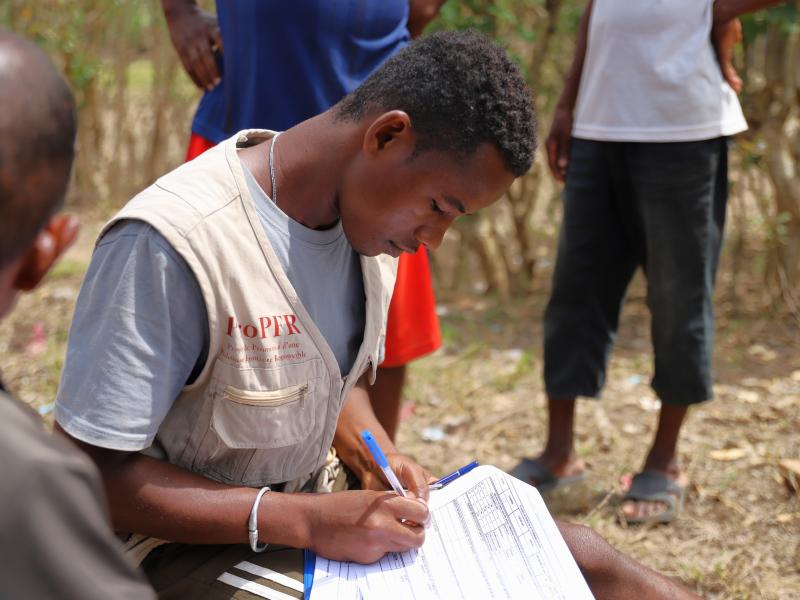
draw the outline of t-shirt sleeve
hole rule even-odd
[[[0,487],[0,581],[0,595],[4,598],[35,598],[41,600],[98,600],[109,598],[124,600],[154,600],[156,595],[125,555],[109,524],[99,475],[91,461],[63,439],[52,437],[15,413],[7,398],[0,397],[0,402],[7,403],[0,410],[11,422],[3,421],[4,437],[0,447],[8,452],[2,454],[13,463],[4,471]],[[16,429],[7,431],[10,424]]]
[[[204,363],[208,352],[208,320],[201,290],[191,269],[165,238],[149,225],[138,221],[123,221],[105,235],[96,248],[78,298],[70,330],[66,358],[56,402],[55,419],[70,435],[92,445],[118,450],[137,451],[150,446],[159,427],[180,391]]]

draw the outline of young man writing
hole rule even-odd
[[[534,126],[529,90],[505,52],[478,34],[442,33],[417,42],[393,57],[358,89],[333,108],[278,135],[263,131],[245,131],[165,176],[126,205],[102,233],[76,307],[56,412],[58,425],[94,457],[103,473],[117,530],[132,532],[131,550],[145,556],[143,568],[162,597],[251,597],[241,582],[253,577],[252,563],[297,578],[302,570],[302,548],[309,548],[326,557],[369,562],[388,552],[416,548],[424,541],[428,473],[394,447],[372,412],[365,387],[374,375],[393,278],[394,257],[423,245],[435,248],[454,219],[492,204],[532,163]],[[623,589],[676,591],[676,586],[617,554],[587,529],[564,525],[565,536],[592,584],[609,598]],[[370,490],[346,491],[340,459],[366,488],[382,488],[377,469],[358,435],[367,427],[374,433],[398,476],[416,499]],[[294,592],[257,569],[258,585]]]
[[[312,549],[328,557],[372,561],[388,551],[409,549],[422,543],[425,523],[428,473],[395,449],[373,415],[365,387],[376,369],[393,281],[394,257],[424,245],[434,249],[455,217],[479,210],[496,200],[530,165],[535,142],[530,92],[503,50],[476,34],[441,34],[425,39],[396,55],[352,94],[331,109],[278,135],[254,130],[234,137],[162,178],[130,202],[102,233],[76,307],[56,410],[57,424],[94,457],[104,476],[116,530],[136,533],[148,549],[156,539],[182,543],[157,548],[142,566],[161,590],[186,582],[165,566],[174,554],[193,567],[209,562],[209,544],[248,544],[248,515],[256,513],[257,542]],[[366,488],[382,486],[358,434],[365,428],[372,430],[402,482],[420,499],[411,500],[367,490],[315,495],[288,492],[335,489],[326,461],[330,445]],[[272,488],[256,502],[258,490]]]

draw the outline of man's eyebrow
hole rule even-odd
[[[444,200],[462,214],[467,214],[466,209],[463,203],[459,199],[449,196],[445,195]]]

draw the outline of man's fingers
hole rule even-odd
[[[198,88],[205,89],[203,83],[199,78],[195,68],[195,62],[196,58],[194,46],[189,44],[180,54],[184,68],[192,81]]]
[[[726,81],[736,93],[740,93],[743,87],[743,83],[731,61],[730,58],[724,58],[720,57],[720,67],[723,77]]]
[[[386,506],[391,512],[393,516],[397,521],[404,520],[419,524],[424,524],[429,518],[429,511],[428,506],[414,499],[395,496],[390,498],[386,502]]]
[[[406,523],[398,523],[396,528],[391,531],[392,538],[390,544],[392,549],[387,551],[403,552],[415,548],[419,548],[424,543],[425,537],[425,530],[421,525]]]
[[[737,94],[741,92],[743,88],[743,83],[737,72],[731,63],[723,66],[723,75],[725,79],[731,87]]]
[[[386,547],[386,552],[405,552],[412,549],[419,548],[424,543],[425,535],[424,529],[417,527],[412,531],[412,536],[405,538],[392,540]],[[404,525],[400,525],[409,531],[410,526]]]
[[[193,45],[193,56],[194,58],[192,66],[196,74],[201,87],[208,91],[213,88],[213,85],[216,78],[216,66],[213,60],[213,55],[209,41],[204,39],[196,41]],[[213,64],[213,72],[210,70]]]
[[[549,137],[546,143],[547,147],[548,161],[550,169],[555,179],[563,183],[565,179],[565,175],[568,163],[568,137],[556,134]]]
[[[559,150],[557,163],[560,179],[563,182],[565,178],[568,167],[569,159],[569,150],[568,143],[565,139],[560,145]]]
[[[213,48],[217,48],[220,52],[224,52],[223,39],[219,27],[216,26],[211,29],[210,34],[211,39],[213,44]]]
[[[558,145],[556,138],[551,135],[546,142],[546,148],[549,167],[553,176],[557,179],[559,178],[559,174],[557,165]]]
[[[430,474],[416,464],[416,469],[407,462],[402,462],[397,474],[400,480],[410,491],[413,495],[427,503],[429,496],[429,484]]]
[[[202,69],[206,78],[207,89],[210,90],[218,83],[220,77],[215,58],[212,43],[213,45],[213,41],[210,37],[207,41],[203,40],[200,53],[200,60],[202,64]]]

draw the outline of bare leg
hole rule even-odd
[[[554,476],[558,478],[576,475],[582,472],[584,468],[583,462],[574,452],[574,422],[575,398],[567,399],[558,399],[548,398],[548,436],[545,448],[538,458],[541,462],[545,464]],[[532,484],[539,483],[531,480]]]
[[[389,436],[394,442],[398,425],[400,408],[406,373],[406,365],[395,367],[378,367],[375,384],[369,388],[370,402],[377,418]]]
[[[684,488],[687,482],[679,467],[677,460],[677,443],[682,425],[688,410],[687,406],[670,405],[662,403],[657,431],[652,446],[642,469],[661,472]],[[662,502],[626,501],[622,507],[622,511],[626,518],[645,517],[664,511],[666,507]]]
[[[557,521],[558,528],[597,600],[639,600],[643,598],[650,600],[697,600],[699,597],[679,584],[648,568],[615,549],[598,534],[588,527]]]

